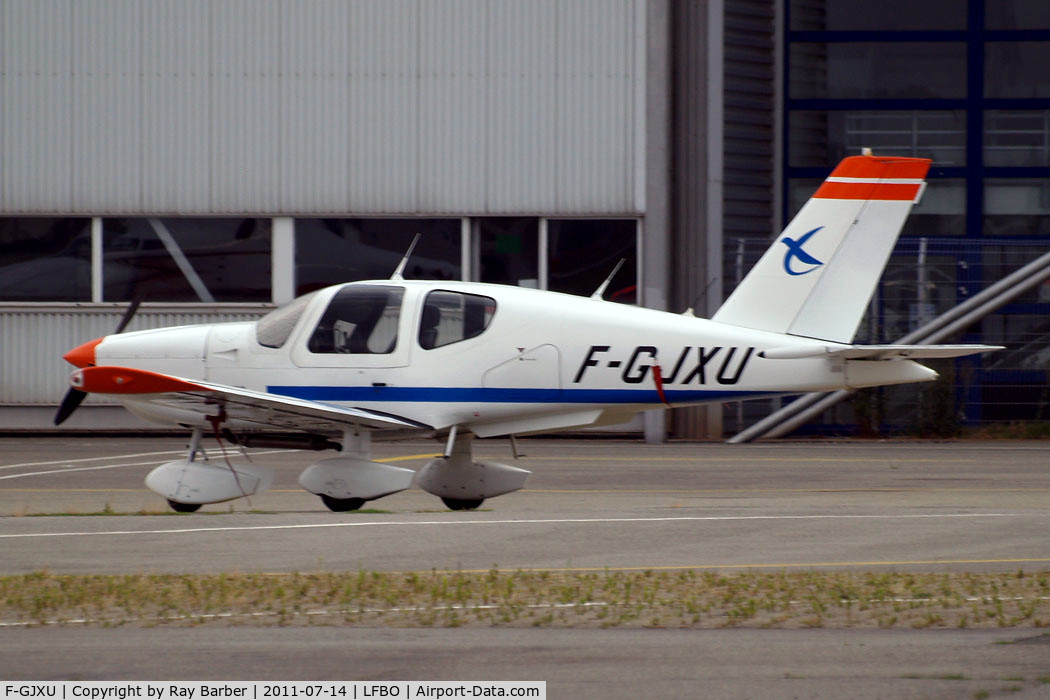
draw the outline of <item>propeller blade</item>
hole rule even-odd
[[[87,396],[87,393],[74,388],[70,388],[59,407],[54,419],[54,424],[57,426],[65,422]]]
[[[134,316],[142,300],[137,298],[132,300],[120,321],[114,332],[114,334],[122,333]]]

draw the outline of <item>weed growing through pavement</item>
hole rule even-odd
[[[289,625],[312,624],[411,627],[505,626],[710,628],[715,627],[791,628],[810,627],[874,627],[907,629],[999,627],[1042,627],[1050,624],[1050,573],[1027,573],[762,572],[719,573],[703,571],[503,571],[495,567],[485,572],[344,572],[271,574],[228,573],[203,575],[147,574],[121,575],[61,575],[44,571],[0,578],[0,627],[52,624],[139,625],[212,623]]]

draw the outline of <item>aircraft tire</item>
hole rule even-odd
[[[344,498],[346,499],[335,498],[321,493],[320,497],[324,504],[333,512],[345,512],[359,510],[364,504],[366,500],[359,498]]]
[[[181,513],[193,513],[200,509],[201,504],[190,504],[174,501],[169,499],[168,502],[169,506],[175,511]]]
[[[485,499],[459,499],[442,497],[443,503],[451,510],[457,511],[462,510],[474,510],[481,506]]]

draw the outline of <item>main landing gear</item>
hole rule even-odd
[[[472,457],[472,434],[451,429],[449,433],[443,456],[430,461],[418,472],[371,460],[370,432],[349,430],[344,435],[341,455],[314,463],[299,476],[299,483],[304,489],[318,496],[326,508],[334,512],[347,512],[361,509],[367,502],[409,488],[414,483],[423,490],[440,498],[447,508],[454,511],[476,510],[486,499],[521,489],[531,472],[513,466],[489,461],[474,461]],[[202,429],[197,427],[193,432],[186,458],[159,466],[146,477],[146,486],[166,499],[172,510],[181,513],[194,513],[204,504],[226,501],[259,493],[271,485],[274,475],[272,467],[254,464],[234,464],[224,457],[221,463],[210,463],[200,449]]]
[[[167,501],[170,507],[175,511],[179,513],[193,513],[200,509],[202,504],[198,503],[183,503],[169,499]]]
[[[531,472],[515,467],[490,461],[473,461],[472,456],[472,434],[466,432],[460,433],[454,427],[449,434],[444,456],[430,461],[417,473],[415,481],[418,487],[440,498],[450,510],[472,510],[481,506],[485,499],[521,489]]]
[[[338,498],[330,496],[326,494],[320,494],[321,500],[328,509],[334,512],[346,512],[359,510],[363,506],[366,501],[362,498]]]
[[[443,497],[440,499],[449,509],[454,511],[469,510],[475,510],[483,504],[484,499],[459,499]]]
[[[410,488],[414,474],[412,470],[372,461],[370,432],[347,430],[344,434],[341,456],[322,460],[308,467],[299,477],[299,483],[305,490],[318,496],[328,509],[335,512],[346,512],[360,509],[366,502]]]

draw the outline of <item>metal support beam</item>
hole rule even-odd
[[[102,217],[92,217],[90,231],[91,237],[91,301],[98,303],[104,301],[104,279],[103,275],[104,267],[104,250],[103,221]]]
[[[214,298],[183,252],[174,238],[160,219],[156,218],[149,218],[148,222],[177,266],[201,301],[207,303],[215,303]]]
[[[545,218],[540,218],[538,222],[538,254],[537,287],[542,290],[549,290],[549,253],[548,220]]]
[[[287,303],[295,298],[295,223],[293,217],[274,217],[272,222],[271,276],[272,302],[279,305]]]
[[[472,220],[468,217],[463,217],[460,219],[461,267],[460,279],[464,281],[476,281],[480,280],[480,270],[475,271],[474,258],[475,243],[472,235]]]

